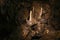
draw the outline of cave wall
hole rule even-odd
[[[21,24],[24,24],[25,20],[28,14],[29,15],[28,13],[29,13],[29,10],[31,9],[32,3],[33,1],[40,1],[40,0],[33,0],[33,1],[30,1],[30,0],[0,0],[0,9],[1,9],[1,13],[0,13],[0,35],[2,35],[0,37],[1,40],[4,40],[4,39],[6,40],[7,39],[8,40],[9,39],[9,40],[17,40],[17,39],[20,39],[20,36],[21,34],[19,34],[22,31],[20,29]],[[48,3],[51,6],[51,11],[52,11],[51,17],[49,21],[50,24],[57,30],[59,31],[57,34],[58,34],[57,36],[58,39],[60,36],[58,36],[58,35],[60,35],[60,34],[58,34],[60,32],[59,30],[60,30],[60,4],[59,3],[60,1],[59,0],[53,0],[53,1],[52,0],[46,0],[45,2],[44,0],[41,0],[43,3]],[[24,14],[26,14],[26,16]],[[22,20],[24,20],[22,21]],[[27,13],[27,14],[26,13]],[[25,17],[25,18],[24,17]],[[16,39],[15,39],[16,38]]]

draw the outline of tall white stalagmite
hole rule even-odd
[[[41,20],[42,12],[42,6],[41,9],[39,17]]]
[[[30,16],[29,21],[32,21],[32,11],[30,11]]]
[[[42,14],[42,7],[41,10],[40,17]]]
[[[28,25],[31,25],[32,23],[32,11],[30,11],[30,16],[28,21]]]

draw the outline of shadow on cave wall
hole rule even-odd
[[[8,38],[9,38],[11,34],[16,36],[18,34],[16,33],[17,27],[17,22],[16,24],[17,20],[17,11],[19,10],[16,9],[17,5],[13,2],[15,1],[5,0],[0,1],[3,3],[0,3],[1,5],[0,4],[1,9],[0,18],[0,40],[8,40]]]

